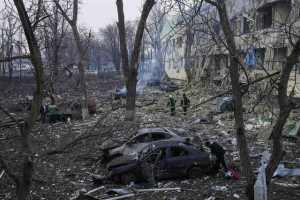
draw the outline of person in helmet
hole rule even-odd
[[[181,101],[181,105],[183,109],[183,114],[186,115],[187,113],[187,109],[190,105],[190,101],[186,96],[186,94],[183,94],[183,97]]]
[[[171,112],[171,116],[174,116],[175,114],[175,106],[176,100],[173,99],[172,95],[169,95],[169,101],[167,103],[167,107],[170,107]]]

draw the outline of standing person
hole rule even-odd
[[[48,114],[50,117],[50,123],[53,124],[51,123],[56,123],[56,115],[57,107],[53,102],[52,104],[48,106],[48,110],[49,110]]]
[[[41,119],[42,123],[45,123],[46,122],[46,118],[48,111],[48,107],[45,103],[45,101],[43,101],[41,106],[40,109]]]
[[[169,95],[169,100],[167,104],[167,107],[170,107],[171,112],[171,116],[174,116],[175,114],[175,106],[176,100],[173,99],[172,95]]]
[[[217,173],[218,173],[220,167],[220,163],[221,163],[225,171],[225,176],[230,177],[231,177],[231,173],[228,168],[225,159],[225,151],[218,143],[214,141],[215,142],[209,142],[209,141],[205,143],[205,146],[209,147],[211,150],[211,154],[215,155],[217,158],[216,162],[214,167]]]
[[[187,109],[190,105],[190,101],[186,96],[186,94],[183,94],[183,99],[181,101],[181,105],[183,109],[183,114],[186,115],[187,113]]]

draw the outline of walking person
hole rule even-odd
[[[43,101],[41,106],[40,109],[41,119],[42,123],[46,123],[46,119],[48,111],[48,107],[45,103],[45,101]]]
[[[187,109],[190,105],[190,101],[186,96],[186,94],[183,94],[183,99],[181,101],[181,105],[183,109],[183,114],[186,115],[187,113]]]
[[[172,95],[169,95],[169,101],[167,103],[167,107],[170,107],[171,115],[172,116],[176,115],[175,114],[175,106],[176,100],[173,99]]]
[[[220,162],[225,171],[225,176],[228,177],[232,177],[231,172],[229,170],[225,160],[225,151],[218,143],[214,141],[215,142],[209,142],[209,141],[205,143],[205,147],[206,146],[211,149],[211,154],[215,155],[217,158],[214,168],[216,171],[217,174],[220,168]]]

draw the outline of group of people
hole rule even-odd
[[[41,119],[42,123],[46,123],[46,119],[48,115],[49,117],[49,122],[52,123],[56,123],[56,114],[57,110],[58,110],[56,105],[52,103],[51,105],[47,106],[45,101],[43,101],[41,106],[40,109]]]
[[[186,115],[187,114],[187,110],[190,105],[190,101],[187,97],[185,93],[184,95],[183,93],[181,101],[181,105],[183,109],[183,115]],[[172,95],[169,95],[169,99],[167,103],[167,107],[169,107],[171,112],[171,116],[175,116],[176,100],[175,101]]]
[[[214,168],[214,170],[216,173],[223,167],[225,172],[225,176],[231,178],[232,176],[232,174],[230,170],[229,170],[225,160],[225,150],[216,142],[209,142],[209,141],[205,143],[205,147],[206,146],[211,149],[211,154],[215,156],[216,156],[216,160]],[[185,115],[187,114],[187,110],[190,105],[190,101],[187,97],[185,93],[184,95],[183,93],[181,101],[181,105],[183,110],[183,115]],[[176,101],[171,94],[170,96],[169,94],[169,99],[167,103],[167,107],[169,107],[171,112],[171,116],[175,116]],[[225,111],[232,111],[232,101],[226,101],[227,104],[221,106],[226,107]],[[224,112],[222,109],[222,107],[220,106],[222,111]],[[222,166],[221,168],[220,163]]]

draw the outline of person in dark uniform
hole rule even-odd
[[[183,99],[181,101],[181,105],[183,109],[183,114],[186,115],[187,113],[187,108],[188,108],[190,104],[190,100],[186,97],[186,94],[183,94]]]
[[[46,117],[49,110],[48,111],[48,107],[45,103],[45,101],[43,101],[41,106],[40,109],[41,119],[42,123],[45,123],[46,121]]]
[[[172,95],[169,95],[169,100],[167,104],[167,107],[170,107],[171,112],[171,116],[174,116],[175,114],[175,106],[176,100],[173,99]]]
[[[230,176],[231,174],[227,166],[225,159],[225,151],[218,143],[214,141],[215,142],[209,142],[209,141],[205,143],[205,147],[206,146],[211,149],[211,154],[215,155],[217,158],[214,168],[218,174],[218,172],[220,167],[220,163],[221,163],[223,168],[224,168],[226,177],[227,176]]]

